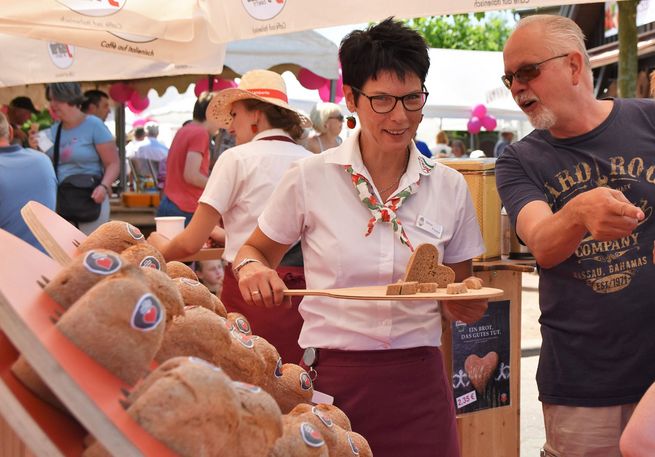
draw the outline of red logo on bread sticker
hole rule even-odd
[[[326,416],[324,412],[318,409],[314,406],[313,408],[312,406],[312,413],[319,418],[322,423],[328,428],[332,428],[334,424],[333,423],[331,419],[327,416]]]
[[[351,449],[354,455],[358,456],[360,454],[359,449],[352,439],[351,435],[348,432],[347,435],[347,439]]]
[[[184,278],[180,278],[180,280],[186,284],[194,287],[200,285],[200,283],[199,282],[192,279],[182,277]]]
[[[159,261],[156,257],[152,256],[145,256],[141,261],[139,265],[141,267],[148,268],[152,268],[157,270],[161,270],[161,265]]]
[[[237,381],[233,381],[233,385],[238,389],[240,389],[254,394],[258,394],[262,392],[262,388],[258,386],[247,383]]]
[[[303,440],[308,446],[317,448],[323,446],[325,442],[321,433],[311,424],[307,422],[302,422],[300,425],[300,433]]]
[[[276,378],[281,378],[282,376],[282,360],[280,356],[277,361],[275,369],[274,374]]]
[[[310,390],[312,387],[312,382],[310,377],[308,373],[306,372],[302,372],[304,373],[301,373],[299,378],[300,380],[300,386],[302,390]]]
[[[126,228],[130,236],[136,240],[139,240],[144,239],[144,236],[140,230],[136,227],[128,223],[126,223]]]
[[[94,251],[92,250],[87,253],[83,261],[85,268],[92,273],[102,275],[110,275],[116,272],[121,268],[122,264],[119,256],[114,254]]]
[[[239,318],[235,319],[235,324],[238,330],[242,333],[248,335],[252,333],[251,328],[248,322],[245,318],[241,317],[237,317]]]
[[[145,293],[138,301],[134,309],[131,320],[131,326],[136,329],[142,331],[149,331],[155,328],[161,321],[163,316],[162,307],[157,298],[152,293]]]

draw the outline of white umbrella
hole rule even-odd
[[[200,3],[212,27],[211,39],[217,42],[226,42],[232,40],[347,24],[380,20],[390,16],[401,18],[408,18],[516,8],[530,8],[579,3],[594,3],[594,0],[328,0],[209,0]]]
[[[197,32],[194,27],[194,19],[203,15],[208,22],[210,31],[209,41],[226,43],[235,40],[376,20],[391,16],[406,18],[517,8],[534,8],[579,3],[593,3],[595,0],[328,0],[176,0],[163,3],[155,0],[0,0],[3,20],[44,26],[124,33],[157,37],[168,40],[186,42],[193,40]]]
[[[132,34],[157,37],[162,39],[187,42],[193,40],[196,33],[193,27],[194,18],[200,13],[199,0],[177,0],[165,2],[156,1],[130,0],[0,0],[0,8],[3,20],[61,28],[90,30],[94,31]]]

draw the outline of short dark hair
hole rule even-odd
[[[84,97],[85,99],[81,106],[82,111],[86,112],[91,104],[99,106],[101,99],[105,98],[109,99],[109,95],[103,91],[95,89],[91,89],[84,92]]]
[[[364,84],[370,79],[377,79],[380,72],[388,71],[396,74],[399,79],[404,80],[406,74],[414,73],[424,84],[430,64],[427,44],[421,35],[404,24],[389,17],[377,25],[373,25],[364,30],[357,30],[350,33],[342,40],[339,52],[340,61],[342,66],[343,84],[361,89]],[[354,91],[355,103],[358,99],[359,93]]]
[[[271,127],[281,129],[288,133],[294,140],[300,139],[304,131],[301,125],[301,118],[296,112],[283,108],[273,104],[254,99],[246,99],[242,101],[248,111],[259,110],[265,115]]]
[[[193,120],[200,122],[204,122],[206,119],[206,114],[207,108],[213,97],[215,93],[206,91],[201,93],[195,103],[193,111]]]

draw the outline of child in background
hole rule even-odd
[[[220,297],[223,283],[224,273],[224,264],[222,260],[205,260],[205,261],[196,261],[196,273],[199,279],[211,292]]]

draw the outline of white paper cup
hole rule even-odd
[[[155,217],[156,227],[156,231],[160,234],[172,240],[177,234],[181,233],[184,229],[185,217],[179,216],[167,216],[163,217]]]

